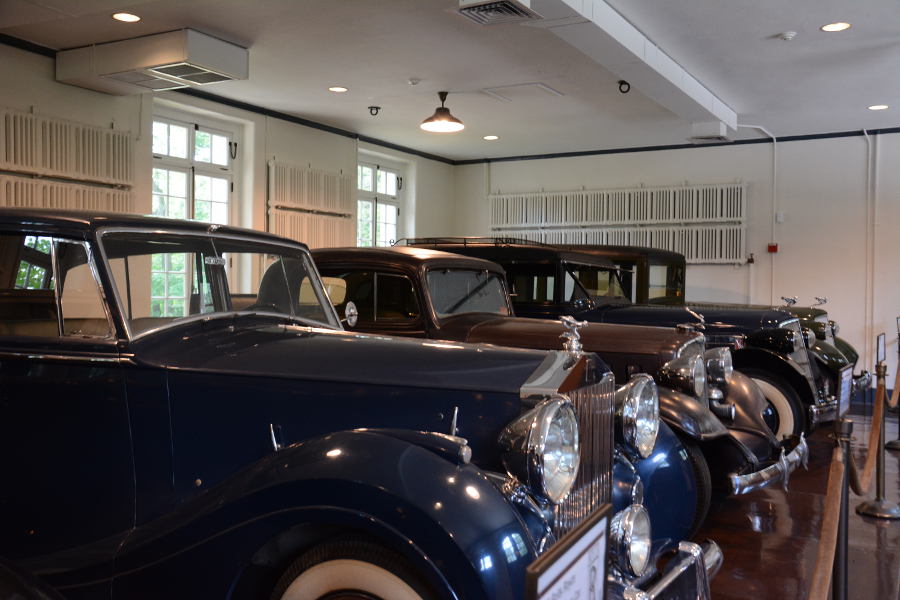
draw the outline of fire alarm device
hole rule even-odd
[[[777,253],[778,251],[778,244],[776,243],[769,243],[767,247],[769,253]]]

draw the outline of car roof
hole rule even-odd
[[[429,247],[451,252],[456,250],[465,252],[466,254],[500,262],[508,262],[510,258],[520,262],[571,262],[592,265],[612,269],[616,268],[612,261],[606,258],[592,253],[578,252],[569,249],[512,238],[412,238],[404,242],[413,247]]]
[[[410,246],[396,246],[392,247],[359,247],[321,248],[312,250],[314,261],[325,260],[336,262],[350,262],[375,261],[416,268],[433,264],[448,265],[494,271],[502,273],[504,269],[495,263],[489,261],[453,253],[436,250]]]
[[[684,262],[685,258],[683,254],[673,251],[656,248],[641,246],[619,245],[591,245],[587,244],[583,245],[568,244],[559,246],[569,250],[588,253],[598,256],[613,258],[636,258],[661,259],[667,262]]]
[[[172,219],[163,217],[96,211],[85,211],[27,208],[0,208],[0,227],[12,225],[32,224],[43,229],[52,230],[62,233],[92,233],[101,228],[108,227],[112,228],[121,227],[139,229],[177,229],[189,232],[212,232],[225,233],[256,237],[263,241],[303,244],[266,232],[224,225],[216,225],[199,221]]]

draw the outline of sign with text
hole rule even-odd
[[[838,416],[843,416],[849,411],[851,399],[852,385],[853,380],[852,365],[849,365],[843,368],[840,373],[839,406]]]
[[[611,505],[605,503],[577,527],[563,537],[529,566],[526,571],[525,600],[603,600],[605,596],[606,562]]]

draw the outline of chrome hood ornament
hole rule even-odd
[[[818,297],[820,296],[814,296],[814,297],[817,302],[812,306],[819,306],[823,305],[827,303],[828,299],[826,296]]]
[[[793,306],[797,303],[798,297],[796,296],[789,297],[783,296],[781,298],[784,302],[786,304],[782,305],[786,308],[788,308]]]
[[[573,359],[577,359],[581,357],[583,353],[583,347],[580,340],[580,330],[588,325],[588,321],[578,321],[573,317],[569,315],[560,316],[560,321],[566,330],[559,337],[565,340],[563,347]]]
[[[694,329],[701,330],[705,330],[705,316],[701,313],[694,310],[687,305],[684,306],[685,310],[694,317],[698,319],[699,323],[695,324],[690,324]]]

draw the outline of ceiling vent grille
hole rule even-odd
[[[515,0],[504,0],[488,2],[480,2],[468,0],[460,0],[459,12],[464,16],[482,25],[506,24],[537,20],[541,19],[540,15],[533,11],[527,3]]]

